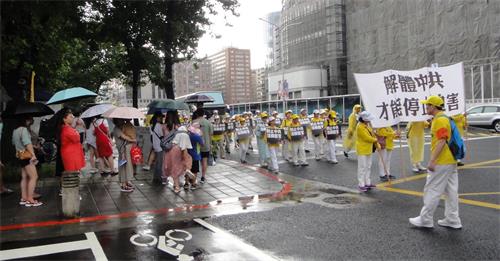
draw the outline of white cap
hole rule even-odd
[[[273,111],[272,114],[275,115],[273,114],[278,114],[278,112],[277,111]]]
[[[305,110],[307,109],[303,108],[299,111],[302,112],[307,111]]]
[[[319,110],[317,110],[317,109],[312,112],[315,114],[319,114],[320,113]]]
[[[361,117],[362,120],[366,122],[374,120],[375,118],[372,114],[366,111],[364,111],[358,114],[358,121]]]
[[[268,122],[274,121],[275,119],[275,117],[269,117],[268,120]]]

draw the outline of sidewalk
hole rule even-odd
[[[118,182],[118,176],[103,178],[99,175],[83,174],[80,183],[81,204],[80,211],[81,218],[105,215],[110,215],[159,209],[185,207],[190,206],[203,205],[223,199],[273,194],[282,191],[284,186],[275,176],[267,172],[263,171],[231,161],[219,160],[216,165],[209,167],[206,183],[202,185],[196,190],[182,191],[177,196],[173,191],[171,180],[168,187],[160,185],[151,185],[152,173],[140,171],[132,182],[136,188],[134,192],[130,193],[121,192]],[[61,199],[58,195],[59,190],[58,179],[50,178],[38,181],[37,192],[43,196],[40,200],[45,204],[39,207],[26,207],[19,205],[20,191],[18,183],[8,185],[15,190],[11,195],[2,197],[0,201],[1,216],[0,227],[11,225],[46,221],[63,220],[61,216]]]

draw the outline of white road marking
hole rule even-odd
[[[201,219],[196,218],[198,219],[194,219],[194,221],[206,228],[219,235],[226,238],[243,249],[247,250],[255,256],[257,260],[279,260],[275,258],[271,256],[270,256],[259,249],[253,246],[242,241],[242,240],[228,232],[222,229],[212,225],[208,223]]]
[[[108,260],[95,234],[96,233],[90,232],[89,233],[85,233],[88,242],[96,260],[103,261],[104,261]]]

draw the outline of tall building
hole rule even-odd
[[[268,14],[265,19],[266,23],[264,23],[265,27],[265,37],[266,55],[265,68],[271,68],[275,66],[279,66],[280,65],[275,63],[277,63],[277,59],[275,59],[275,50],[280,47],[276,45],[280,43],[275,38],[279,38],[279,34],[278,25],[280,22],[281,15],[281,11],[273,12]]]
[[[174,64],[173,68],[173,72],[174,86],[175,96],[181,96],[198,91],[208,91],[213,90],[211,83],[212,72],[211,68],[211,64],[210,60],[206,59],[199,60],[190,60],[179,62]]]
[[[227,48],[219,52],[208,57],[211,62],[212,76],[212,90],[223,91],[225,102],[229,104],[236,103],[241,103],[254,101],[255,97],[255,90],[251,88],[250,50],[246,49]]]
[[[268,88],[267,73],[267,69],[265,68],[261,68],[253,70],[252,71],[252,77],[255,77],[254,82],[255,80],[255,97],[256,101],[264,101],[268,100]]]
[[[464,61],[464,68],[465,94],[468,99],[478,98],[482,95],[488,97],[500,97],[500,81],[497,76],[500,72],[500,1],[473,1],[465,0],[443,1],[410,0],[404,1],[384,0],[374,1],[364,1],[346,0],[349,94],[358,92],[352,73],[367,73],[387,70],[392,68],[400,70],[411,70],[427,66],[436,63],[440,66],[456,63]]]
[[[345,40],[345,13],[344,0],[284,0],[279,23],[275,27],[274,39],[273,66],[273,71],[285,74],[295,72],[300,72],[296,69],[302,67],[309,71],[316,66],[322,73],[314,73],[314,77],[322,76],[326,81],[326,85],[320,84],[316,86],[302,86],[289,81],[290,85],[297,89],[293,92],[308,92],[310,88],[321,88],[321,91],[311,92],[320,95],[332,95],[345,94],[347,89],[346,49]],[[324,79],[317,79],[317,83],[322,83]],[[274,88],[270,93],[278,91]]]

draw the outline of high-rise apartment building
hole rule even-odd
[[[229,104],[234,103],[239,103],[255,101],[255,90],[251,88],[251,83],[250,50],[246,49],[227,48],[219,52],[208,57],[211,62],[212,76],[212,90],[223,91],[225,102]]]
[[[252,77],[255,77],[254,82],[255,80],[255,95],[256,101],[266,101],[268,98],[268,89],[267,72],[266,68],[260,68],[258,69],[252,70]]]
[[[200,91],[207,91],[214,90],[211,83],[212,73],[210,60],[206,59],[200,60],[190,60],[179,62],[174,64],[173,69],[174,88],[176,97],[181,96],[195,92]]]

